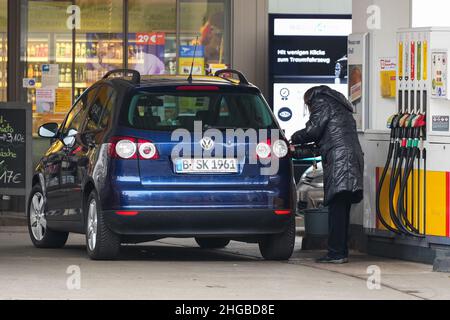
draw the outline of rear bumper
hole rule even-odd
[[[114,211],[107,211],[103,212],[104,218],[108,227],[114,232],[121,235],[130,236],[178,237],[216,236],[225,237],[240,237],[282,233],[287,228],[289,223],[292,218],[292,214],[288,215],[276,215],[273,210],[252,210],[245,209],[241,210],[214,210],[140,211],[138,215],[134,216],[123,216],[119,215]]]

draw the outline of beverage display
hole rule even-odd
[[[62,122],[74,99],[78,98],[84,90],[103,77],[105,73],[112,69],[122,68],[124,60],[123,43],[121,39],[107,37],[103,34],[89,34],[79,35],[74,42],[71,34],[50,34],[29,34],[26,53],[27,53],[24,73],[24,77],[35,80],[35,87],[27,89],[28,102],[33,105],[34,133],[41,124],[48,122]],[[50,90],[55,90],[55,97],[54,108],[44,111],[38,107],[39,101],[39,91],[47,82],[42,78],[46,76],[42,66],[57,65],[57,86],[52,86]],[[3,69],[3,60],[0,60],[0,102],[6,93],[6,68],[6,61]],[[5,48],[0,34],[0,59]],[[143,50],[135,46],[132,50],[139,53]],[[65,98],[58,101],[61,97]],[[1,80],[5,77],[5,81]]]
[[[89,87],[104,76],[110,70],[123,68],[126,58],[129,68],[138,70],[142,75],[161,74],[175,74],[177,62],[175,53],[176,43],[175,35],[169,35],[161,33],[129,34],[127,43],[124,48],[123,34],[94,33],[76,34],[75,39],[71,33],[64,34],[60,33],[29,33],[24,68],[24,77],[34,80],[35,84],[32,88],[26,88],[28,100],[33,106],[34,133],[42,123],[53,122],[61,123],[74,101]],[[50,108],[39,108],[41,89],[55,90],[55,100]],[[48,78],[50,66],[54,72],[51,82]],[[147,41],[141,41],[145,36],[149,37]]]

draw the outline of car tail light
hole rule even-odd
[[[272,155],[272,151],[275,156],[276,157],[281,159],[282,158],[286,157],[289,153],[289,148],[287,143],[283,140],[278,140],[273,143],[268,138],[267,142],[263,142],[258,144],[256,150],[256,152],[258,159],[269,159]]]
[[[109,147],[109,153],[110,157],[114,159],[131,160],[135,160],[139,158],[141,160],[154,160],[159,159],[159,154],[157,149],[155,145],[151,141],[133,138],[131,137],[114,137],[110,140]]]
[[[144,160],[155,160],[159,159],[159,154],[156,146],[152,142],[144,140],[140,140],[138,141],[139,159]]]
[[[271,142],[269,138],[267,141],[268,142],[262,142],[258,144],[256,148],[256,152],[258,159],[267,159],[271,157]]]
[[[279,158],[283,158],[287,156],[289,153],[289,148],[287,143],[283,140],[277,140],[277,141],[273,143],[272,149],[275,156]]]
[[[275,213],[277,215],[290,215],[292,211],[290,210],[276,210]]]
[[[109,153],[110,157],[116,159],[133,160],[137,159],[137,152],[136,139],[129,137],[114,137],[110,140],[109,149]]]
[[[116,211],[116,214],[122,216],[136,216],[140,213],[137,211]]]
[[[136,157],[136,145],[133,141],[127,140],[121,140],[117,142],[115,149],[116,154],[121,158],[124,159],[135,159]]]

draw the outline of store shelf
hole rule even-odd
[[[49,58],[47,57],[27,57],[27,63],[47,63],[49,62]]]
[[[78,64],[92,64],[99,63],[99,59],[97,58],[76,58],[75,63]],[[104,59],[103,58],[102,63],[107,64],[116,64],[120,65],[124,62],[123,61],[122,59]],[[56,58],[56,63],[65,63],[69,64],[72,63],[72,58]]]
[[[68,64],[72,63],[72,58],[70,57],[65,58],[59,57],[56,58],[56,63],[68,63]]]

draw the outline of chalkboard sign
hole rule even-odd
[[[8,103],[0,103],[0,194],[7,195],[27,195],[30,189],[32,166],[31,152],[32,148],[32,113],[31,106],[26,104]]]

